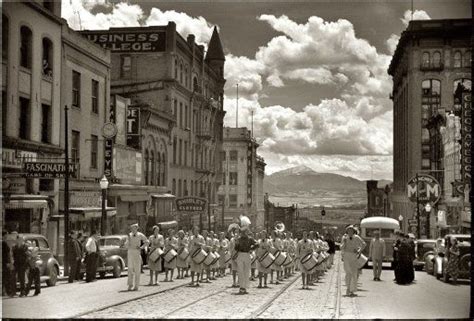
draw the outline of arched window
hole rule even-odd
[[[471,51],[469,50],[465,52],[463,56],[463,60],[462,67],[471,67]]]
[[[460,51],[456,51],[454,54],[454,58],[453,67],[456,68],[460,68],[462,65],[462,56]]]
[[[430,65],[430,53],[428,52],[423,52],[422,59],[422,67],[429,67]]]
[[[178,189],[177,194],[178,192],[178,197],[181,197],[182,195],[182,182],[180,178],[178,181]]]
[[[186,65],[185,70],[185,86],[187,89],[188,85],[188,77],[189,79],[188,72],[188,68]]]
[[[52,77],[53,73],[53,60],[52,62],[53,54],[53,45],[50,39],[49,39],[45,37],[42,42],[42,51],[43,49],[42,56],[42,71],[43,75],[50,77]]]
[[[20,29],[20,64],[21,66],[26,68],[31,69],[32,63],[32,34],[31,30],[27,27],[23,25]]]
[[[176,196],[176,179],[173,179],[172,182],[172,194]]]
[[[155,185],[156,178],[155,177],[155,164],[154,153],[152,150],[150,153],[149,167],[150,169],[150,176],[149,185]]]
[[[188,192],[187,181],[188,180],[184,179],[183,184],[183,196],[188,196]]]
[[[157,169],[157,180],[156,184],[157,186],[161,186],[161,158],[160,153],[157,153],[156,165],[155,165]]]
[[[145,185],[148,185],[149,179],[149,161],[148,163],[149,157],[148,150],[145,150],[144,164],[145,166],[144,170],[145,178]]]
[[[167,185],[166,180],[167,162],[167,158],[165,157],[165,153],[162,153],[161,161],[162,167],[162,172],[161,170],[162,175],[162,179],[161,181],[163,185]]]
[[[199,89],[197,77],[193,77],[193,91],[195,92],[199,92]]]
[[[178,63],[177,59],[175,59],[174,64],[174,77],[177,81],[178,77]]]
[[[8,17],[2,14],[2,58],[4,61],[8,60],[9,37],[9,21]]]
[[[184,80],[183,79],[183,66],[184,65],[180,64],[180,71],[179,82],[182,84]]]
[[[433,54],[433,67],[440,67],[441,65],[441,53],[439,51],[435,51]]]
[[[194,196],[194,182],[192,179],[190,182],[190,195],[193,196]]]

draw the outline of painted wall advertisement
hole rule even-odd
[[[142,153],[133,150],[117,147],[113,149],[113,156],[114,160],[113,169],[115,176],[115,178],[119,179],[122,184],[140,184],[142,177],[142,170],[141,166],[142,162]]]
[[[158,52],[165,51],[166,47],[166,35],[165,31],[128,31],[115,31],[106,33],[98,31],[90,31],[80,32],[90,40],[100,45],[105,48],[109,49],[113,52],[119,53],[146,52]]]

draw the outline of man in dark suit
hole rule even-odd
[[[81,247],[77,238],[77,232],[73,230],[70,234],[70,237],[68,245],[68,259],[69,267],[68,282],[72,284],[74,280],[80,272],[81,259],[82,255],[81,251]]]
[[[13,259],[14,263],[15,273],[20,283],[20,297],[26,296],[27,294],[25,281],[26,273],[28,266],[28,248],[22,236],[17,236],[17,242],[14,246],[12,250],[13,254]]]

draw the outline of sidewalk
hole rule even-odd
[[[160,282],[160,286],[147,286],[149,279],[148,270],[141,274],[141,286],[139,291],[127,291],[127,282],[126,273],[120,278],[114,278],[98,279],[96,282],[88,283],[81,281],[70,284],[66,280],[58,282],[56,286],[52,287],[48,287],[43,284],[42,291],[39,296],[17,297],[11,298],[7,297],[3,297],[2,302],[3,307],[2,318],[69,318],[105,307],[119,304],[134,299],[158,293],[165,290],[186,284],[190,282],[190,277],[183,280],[176,280],[173,282]],[[160,281],[164,278],[164,274],[160,274]]]

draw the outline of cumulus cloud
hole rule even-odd
[[[406,12],[405,10],[404,17],[400,19],[404,25],[407,26],[411,20],[430,20],[432,18],[423,10],[417,10],[413,11],[413,19],[412,18],[412,12],[411,10],[407,10]]]
[[[391,55],[393,55],[395,51],[399,41],[400,37],[400,36],[395,34],[391,34],[391,36],[386,40],[386,44],[389,51]]]

